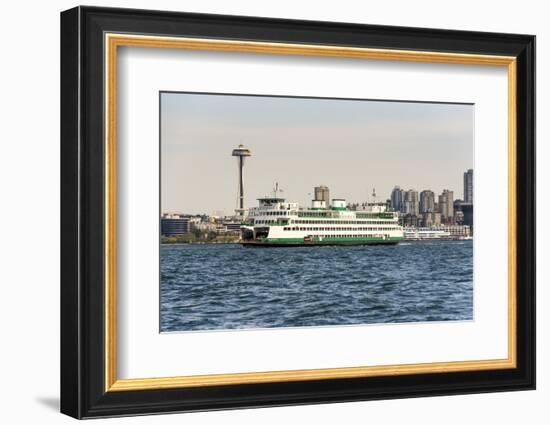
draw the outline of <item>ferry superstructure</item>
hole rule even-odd
[[[275,196],[260,198],[258,207],[250,208],[241,228],[241,245],[246,246],[281,247],[290,246],[351,245],[386,244],[396,244],[404,238],[403,229],[398,222],[398,214],[392,211],[388,211],[384,205],[373,205],[367,206],[360,210],[349,209],[345,200],[341,199],[333,199],[330,206],[326,206],[326,201],[314,200],[310,208],[300,208],[297,203],[286,202],[284,198]]]

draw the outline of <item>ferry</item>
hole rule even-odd
[[[258,198],[259,206],[249,209],[241,227],[241,234],[240,243],[246,247],[281,247],[304,246],[345,245],[397,244],[404,239],[403,227],[399,225],[397,212],[388,211],[385,205],[379,204],[366,205],[359,210],[351,210],[344,199],[333,199],[330,205],[326,205],[326,200],[313,200],[310,208],[301,208],[297,203],[287,202],[281,196]]]

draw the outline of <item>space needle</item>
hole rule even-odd
[[[239,208],[235,210],[238,216],[243,217],[245,212],[244,205],[244,198],[243,175],[243,170],[245,157],[251,156],[250,150],[246,148],[241,144],[237,148],[232,151],[232,156],[236,157],[238,158],[239,176],[238,184],[239,196]]]

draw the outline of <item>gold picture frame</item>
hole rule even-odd
[[[490,370],[514,368],[516,364],[516,323],[515,319],[516,301],[516,180],[515,169],[516,136],[515,129],[516,105],[516,58],[511,56],[500,56],[454,53],[327,46],[190,38],[167,37],[106,33],[105,38],[105,71],[107,76],[105,90],[107,126],[105,135],[107,172],[105,192],[106,218],[105,250],[106,258],[105,292],[107,296],[105,300],[105,348],[105,391],[143,390],[203,386],[228,385],[308,380],[331,379],[448,372]],[[508,78],[508,198],[509,202],[508,217],[509,242],[508,285],[508,358],[503,359],[356,367],[297,370],[207,375],[133,379],[117,379],[116,368],[116,182],[116,136],[117,52],[119,47],[141,47],[270,54],[294,55],[383,60],[498,66],[507,68]]]

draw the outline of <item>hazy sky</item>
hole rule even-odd
[[[163,212],[200,213],[210,214],[220,210],[229,216],[237,206],[238,176],[237,159],[231,156],[232,149],[243,143],[253,154],[246,159],[244,170],[245,207],[256,206],[256,198],[270,194],[277,181],[286,199],[306,206],[310,204],[314,186],[323,184],[329,187],[331,198],[344,198],[350,202],[368,201],[374,187],[379,201],[387,199],[395,184],[404,189],[432,190],[438,194],[444,189],[454,190],[454,199],[463,198],[463,172],[473,166],[473,143],[474,107],[470,105],[267,97],[174,93],[161,93],[161,208]]]

